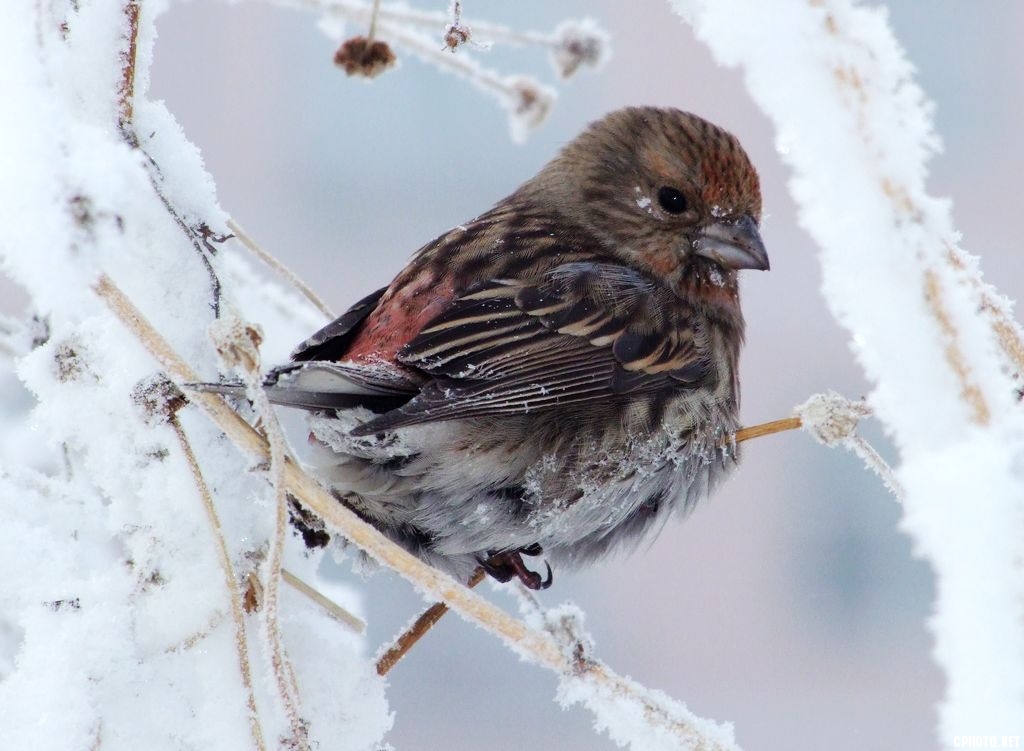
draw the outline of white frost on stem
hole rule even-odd
[[[948,746],[959,733],[1019,733],[1024,704],[1024,420],[1008,365],[1020,366],[1020,328],[1008,318],[1009,304],[980,279],[975,263],[957,248],[948,201],[930,196],[925,187],[928,160],[937,147],[929,103],[913,79],[913,70],[889,28],[885,12],[850,0],[672,0],[721,63],[742,68],[751,96],[776,125],[779,151],[794,173],[790,185],[804,227],[820,245],[826,302],[839,322],[849,330],[859,360],[874,387],[868,401],[894,438],[903,461],[897,472],[905,490],[903,525],[936,573],[937,595],[932,623],[936,658],[946,673],[949,687],[940,712],[939,741]]]
[[[274,527],[262,582],[263,598],[261,609],[268,656],[279,696],[291,728],[290,744],[300,751],[309,751],[308,728],[301,715],[301,699],[294,673],[283,644],[280,626],[279,597],[284,555],[284,542],[288,527],[288,500],[284,479],[284,468],[289,454],[284,436],[262,384],[259,347],[263,337],[258,327],[243,322],[231,312],[214,320],[210,326],[210,335],[219,354],[229,369],[238,369],[245,383],[247,396],[252,403],[269,447],[269,480],[274,493],[275,506]]]
[[[92,288],[96,279],[115,276],[195,367],[210,378],[219,369],[205,332],[223,297],[244,311],[257,311],[276,340],[295,341],[310,329],[311,310],[287,290],[234,282],[257,278],[235,247],[214,247],[226,221],[200,157],[163,104],[149,100],[146,90],[155,37],[156,3],[45,3],[11,0],[0,28],[1,135],[16,148],[0,150],[0,266],[27,293],[42,325],[27,323],[9,339],[24,392],[4,377],[0,460],[0,571],[0,748],[219,749],[238,751],[260,748],[259,731],[270,746],[289,732],[264,670],[254,670],[247,686],[237,618],[237,584],[222,586],[273,534],[265,484],[209,424],[188,407],[178,413],[195,461],[185,461],[173,428],[145,420],[130,394],[156,370],[153,358],[115,322]],[[376,746],[391,723],[381,683],[362,655],[361,640],[290,590],[282,592],[283,636],[302,686],[310,738],[322,746],[343,738],[346,749]],[[262,642],[249,640],[248,655],[265,657]],[[193,502],[202,468],[204,504]]]
[[[517,583],[512,588],[524,620],[534,629],[547,633],[558,647],[568,668],[559,674],[558,699],[565,709],[580,703],[593,713],[595,729],[608,735],[617,745],[640,751],[739,751],[730,723],[720,724],[696,716],[682,703],[657,690],[647,688],[630,679],[616,676],[600,661],[593,656],[594,641],[584,627],[585,615],[575,604],[567,603],[545,610],[531,591]]]
[[[891,494],[899,501],[903,500],[904,492],[893,470],[872,445],[856,432],[860,420],[872,414],[871,410],[864,401],[853,401],[833,392],[815,394],[794,409],[794,415],[800,418],[802,428],[819,442],[830,447],[841,446],[855,453],[883,482]]]

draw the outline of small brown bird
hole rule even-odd
[[[736,449],[727,438],[738,426],[738,357],[744,330],[736,279],[738,269],[768,269],[769,261],[758,231],[761,201],[757,172],[734,136],[695,115],[672,109],[630,108],[611,113],[585,130],[536,176],[480,217],[455,228],[423,247],[388,286],[369,295],[294,350],[291,363],[273,371],[266,386],[273,402],[312,410],[311,436],[321,477],[342,501],[419,557],[465,578],[477,565],[502,582],[516,577],[533,589],[552,582],[526,567],[521,557],[542,554],[556,563],[580,564],[643,540],[673,513],[689,511],[736,465]]]

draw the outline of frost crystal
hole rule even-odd
[[[636,204],[639,208],[648,212],[652,214],[651,207],[652,202],[650,197],[644,194],[639,186],[635,186],[634,190],[636,194]]]
[[[844,443],[854,437],[859,420],[870,414],[870,409],[861,401],[853,401],[833,392],[814,395],[793,411],[800,417],[804,428],[817,440],[825,445],[832,446]]]

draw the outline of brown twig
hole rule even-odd
[[[333,320],[336,316],[327,304],[303,281],[277,258],[264,249],[233,219],[229,219],[227,223],[228,227],[242,245],[272,269],[310,301],[328,320]]]
[[[156,162],[141,146],[133,124],[140,4],[139,0],[127,0],[123,9],[127,24],[126,48],[120,53],[122,61],[122,76],[118,91],[118,128],[123,139],[129,146],[142,152],[146,159],[148,176],[155,193],[171,216],[186,235],[199,255],[210,278],[212,295],[211,305],[215,316],[219,316],[221,288],[219,280],[194,229],[188,225],[166,196],[161,186],[162,173]]]
[[[282,568],[281,573],[282,580],[317,604],[335,619],[343,623],[357,633],[362,634],[366,629],[366,623],[325,596],[320,592],[294,575],[286,569]]]
[[[959,382],[961,398],[971,411],[971,420],[977,425],[983,426],[989,423],[991,412],[981,388],[977,385],[973,370],[960,344],[960,334],[948,309],[939,275],[933,268],[925,268],[923,272],[924,296],[929,310],[939,328],[943,341],[943,351],[951,370]]]
[[[796,416],[792,416],[786,418],[742,428],[736,431],[734,437],[734,441],[738,443],[764,436],[797,429],[802,428],[802,422],[800,418]]]
[[[448,605],[443,602],[437,602],[432,605],[419,616],[408,629],[403,632],[385,652],[378,658],[376,668],[378,675],[385,676],[394,666],[449,610]],[[467,588],[472,588],[479,584],[485,577],[484,568],[477,568],[473,573],[467,583]]]
[[[968,267],[969,261],[965,253],[953,243],[946,243],[946,259],[949,264],[970,286],[977,295],[981,311],[988,316],[992,328],[1002,349],[1019,374],[1024,375],[1024,338],[1019,324],[1013,319],[1008,302],[997,291],[983,281],[977,272]]]
[[[118,125],[122,132],[130,129],[133,117],[134,93],[140,6],[138,0],[126,0],[123,10],[128,25],[127,42],[127,49],[122,51],[122,78],[118,93]]]
[[[301,716],[301,698],[294,672],[283,643],[278,614],[279,595],[285,537],[288,524],[288,496],[284,481],[284,469],[289,457],[283,433],[262,384],[259,347],[263,336],[258,328],[229,315],[216,320],[209,331],[223,362],[240,372],[249,398],[254,407],[267,443],[269,457],[268,478],[274,492],[275,502],[274,530],[265,566],[265,576],[263,580],[263,606],[261,610],[267,649],[280,700],[291,727],[290,744],[300,751],[309,751],[308,726]]]

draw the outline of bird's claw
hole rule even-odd
[[[541,546],[536,543],[514,551],[506,551],[492,554],[485,560],[481,561],[481,565],[487,573],[498,581],[504,583],[515,577],[527,588],[533,590],[541,590],[549,588],[553,581],[553,573],[549,563],[545,562],[546,570],[546,576],[542,578],[540,574],[527,568],[522,560],[522,555],[538,555],[543,552]]]

